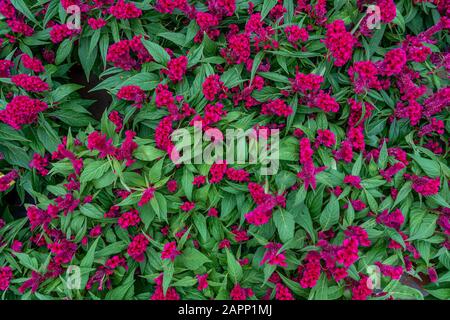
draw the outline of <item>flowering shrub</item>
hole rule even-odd
[[[450,170],[448,164],[450,119],[449,56],[447,52],[450,7],[448,1],[428,1],[218,0],[192,1],[64,0],[58,1],[0,0],[0,296],[5,299],[233,299],[237,300],[276,299],[450,299]],[[277,170],[263,175],[262,162],[250,162],[251,151],[242,163],[215,154],[214,161],[182,162],[186,155],[175,138],[178,129],[204,136],[186,146],[218,146],[224,141],[227,128],[247,130],[265,144],[262,150],[270,149],[278,136]],[[68,76],[75,66],[81,66],[87,79],[99,79],[90,92],[106,91],[112,98],[100,118],[94,119],[89,108],[94,102],[79,91],[83,87]],[[367,8],[376,5],[375,14]],[[411,286],[412,279],[421,285]]]

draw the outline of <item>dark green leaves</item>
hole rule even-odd
[[[142,39],[142,42],[148,51],[155,61],[163,65],[167,65],[167,63],[170,59],[170,55],[166,52],[164,48],[157,44],[148,40]]]
[[[199,251],[194,248],[190,247],[184,250],[182,254],[177,258],[180,263],[185,267],[191,270],[196,270],[205,264],[211,261],[209,258]]]
[[[322,226],[322,230],[327,230],[331,228],[331,227],[339,222],[340,211],[339,207],[339,203],[336,197],[332,195],[329,202],[325,207],[321,215],[320,216],[320,225]]]
[[[140,160],[147,161],[152,161],[159,158],[164,156],[165,155],[164,151],[158,149],[150,145],[147,145],[143,146],[139,146],[135,151],[133,154],[134,157]]]
[[[285,243],[292,239],[294,235],[295,228],[295,224],[294,219],[291,214],[285,210],[281,209],[279,209],[274,212],[273,217],[274,222],[277,228],[279,236],[282,242]]]
[[[187,198],[190,200],[192,197],[193,184],[192,183],[194,179],[194,175],[186,167],[184,170],[182,181],[182,186]]]
[[[99,160],[100,161],[94,161],[89,163],[84,169],[80,177],[80,182],[84,183],[101,178],[110,167],[110,165],[107,161],[103,161]]]
[[[59,102],[72,93],[78,90],[83,87],[83,86],[75,84],[66,84],[60,86],[53,91],[52,92],[50,96],[53,102]]]
[[[10,0],[11,4],[19,11],[25,15],[28,19],[39,25],[39,23],[35,16],[31,11],[24,1],[25,0]]]
[[[73,41],[70,39],[65,39],[60,45],[56,53],[55,64],[58,65],[65,61],[65,60],[70,54],[72,50],[73,46]]]
[[[234,283],[238,283],[242,278],[243,274],[241,265],[239,263],[229,249],[226,249],[227,262],[228,268],[228,273],[231,279]]]
[[[421,223],[416,228],[412,228],[411,230],[411,234],[409,238],[410,242],[412,240],[425,239],[429,237],[435,232],[436,228],[436,223],[437,217],[436,215],[426,214]]]
[[[102,218],[104,213],[98,208],[95,205],[88,203],[80,207],[80,210],[82,214],[90,218],[95,219],[100,219]]]
[[[277,3],[279,1],[275,0],[264,0],[261,12],[261,19],[264,19],[270,11]]]

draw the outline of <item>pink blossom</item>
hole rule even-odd
[[[129,211],[124,213],[119,217],[118,222],[119,226],[124,229],[126,229],[132,226],[137,226],[141,221],[138,210],[133,209]]]
[[[129,256],[133,259],[138,262],[142,262],[144,260],[145,256],[145,251],[146,251],[149,244],[149,241],[144,234],[138,234],[133,238],[131,242],[128,246],[127,252]]]
[[[171,59],[168,63],[167,66],[167,70],[164,70],[164,73],[166,73],[171,81],[175,83],[183,80],[183,76],[185,75],[187,67],[188,61],[187,57],[185,56],[179,56],[181,57]]]
[[[109,13],[113,15],[115,18],[120,19],[131,19],[140,17],[142,14],[142,10],[136,7],[134,3],[130,2],[131,3],[125,3],[124,0],[118,0],[117,3],[109,8]]]
[[[175,241],[173,241],[165,244],[163,250],[161,254],[161,258],[164,259],[169,259],[172,261],[174,261],[176,257],[177,256],[181,254],[181,252],[177,250],[177,245]]]
[[[26,96],[16,96],[7,104],[5,109],[0,110],[0,121],[4,122],[12,127],[17,130],[21,129],[23,125],[30,124],[37,121],[38,116],[41,112],[45,111],[48,107],[46,103],[37,99],[33,99]]]
[[[7,266],[5,267],[0,267],[0,291],[5,291],[9,288],[10,282],[13,278],[13,273],[11,267]]]
[[[351,59],[353,51],[353,48],[357,42],[351,33],[346,31],[345,25],[343,20],[336,20],[326,26],[326,30],[327,29],[324,42],[326,46],[331,53],[331,55],[335,58],[334,63],[335,66],[340,67],[344,65],[347,61]]]
[[[207,279],[208,277],[208,273],[200,275],[201,274],[196,275],[196,277],[198,281],[198,285],[197,289],[200,291],[202,291],[204,290],[208,287],[208,283]]]
[[[141,207],[148,203],[150,200],[154,198],[154,194],[156,189],[152,187],[148,187],[150,188],[145,189],[143,193],[142,194],[140,201],[138,202],[138,206]]]
[[[270,242],[272,243],[268,243],[265,247],[267,249],[261,262],[260,265],[264,265],[262,264],[267,263],[270,265],[277,265],[283,267],[287,267],[286,258],[283,252],[278,253],[282,246],[282,244],[274,243]]]

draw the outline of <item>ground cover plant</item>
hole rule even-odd
[[[446,0],[420,1],[280,0],[155,0],[0,0],[0,295],[2,299],[137,299],[141,300],[210,299],[258,300],[333,299],[450,299],[450,222],[449,157],[450,103],[448,38],[450,3]],[[179,161],[185,156],[174,136],[181,130],[193,134],[199,131],[202,137],[183,146],[196,149],[221,146],[228,129],[250,130],[253,138],[266,142],[259,152],[277,145],[276,170],[266,173],[262,161],[234,163],[215,154],[211,161]],[[109,94],[112,99],[95,101],[95,93]],[[82,73],[83,83],[75,80],[74,73]]]

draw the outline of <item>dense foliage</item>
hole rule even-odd
[[[205,0],[0,0],[0,294],[3,299],[274,299],[450,299],[450,216],[449,161],[450,103],[448,37],[450,1],[336,0]],[[218,140],[227,129],[254,129],[255,135],[268,139],[279,129],[279,170],[273,175],[261,175],[261,163],[177,163],[171,134],[180,127],[193,132],[196,120],[215,133]],[[82,86],[68,76],[78,65],[87,79],[100,79],[91,92],[107,91],[113,99],[99,119],[91,115],[93,101],[81,93]],[[80,28],[73,28],[79,11]],[[204,147],[218,141],[201,141]],[[376,4],[374,12],[366,10]]]

